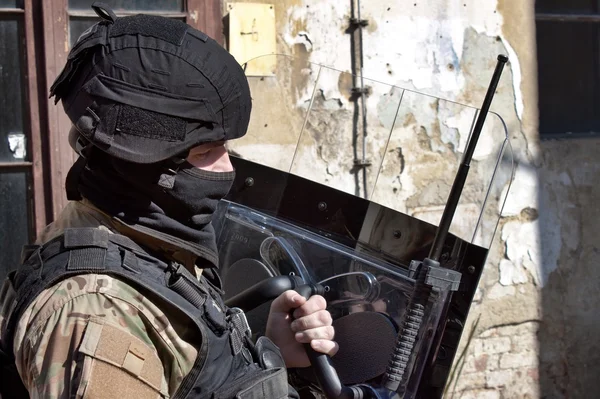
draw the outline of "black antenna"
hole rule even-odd
[[[440,267],[439,261],[448,232],[465,184],[472,158],[504,66],[508,61],[508,57],[499,54],[497,64],[480,111],[472,134],[470,138],[450,192],[439,226],[428,257],[421,262],[415,262],[416,266],[414,273],[415,285],[414,290],[406,310],[403,322],[397,338],[396,346],[390,360],[382,381],[382,385],[391,392],[397,392],[400,385],[407,377],[405,374],[415,345],[418,340],[418,335],[425,313],[426,306],[432,288],[425,282],[429,270]]]
[[[498,55],[498,61],[475,125],[473,132],[467,146],[452,187],[434,240],[429,255],[429,259],[439,261],[448,232],[466,181],[470,166],[471,161],[481,132],[505,64],[508,62],[508,57],[504,55]]]

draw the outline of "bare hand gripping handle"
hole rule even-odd
[[[315,375],[324,394],[330,399],[336,398],[343,399],[358,399],[364,397],[361,389],[357,387],[348,387],[342,384],[329,356],[326,354],[317,352],[308,344],[303,344],[315,373]],[[308,300],[312,295],[324,295],[324,288],[320,285],[307,284],[298,287],[294,290]]]

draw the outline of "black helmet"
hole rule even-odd
[[[52,86],[49,94],[62,101],[65,111],[73,124],[69,140],[73,148],[90,143],[114,157],[136,163],[156,163],[184,153],[193,147],[206,142],[234,139],[243,136],[248,129],[251,107],[249,86],[243,70],[230,53],[205,34],[180,21],[158,16],[138,15],[119,18],[103,3],[95,3],[91,6],[103,20],[97,23],[83,33],[71,50],[65,67]]]

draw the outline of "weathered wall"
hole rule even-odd
[[[548,259],[547,278],[542,290],[542,320],[539,330],[540,385],[542,394],[549,397],[597,398],[600,391],[597,386],[600,365],[600,318],[598,314],[600,270],[598,263],[600,248],[597,238],[600,213],[598,180],[600,176],[600,162],[597,155],[600,150],[600,140],[554,141],[542,142],[542,168],[539,174],[539,199],[542,260]]]
[[[537,72],[533,0],[464,1],[434,0],[403,2],[362,0],[361,16],[370,22],[364,33],[364,76],[473,106],[480,106],[498,53],[507,54],[511,60],[502,78],[492,107],[506,122],[516,163],[516,176],[500,222],[461,344],[466,350],[465,363],[457,382],[450,387],[455,397],[472,398],[557,397],[596,397],[593,378],[598,375],[600,317],[594,312],[600,296],[594,258],[599,250],[594,240],[599,228],[591,221],[600,220],[597,184],[600,162],[595,155],[600,148],[600,140],[540,141],[537,130]],[[310,98],[310,77],[301,77],[302,62],[310,61],[351,72],[350,36],[347,32],[351,1],[283,0],[275,3],[278,53],[296,56],[302,61],[291,69],[287,87],[271,99],[274,106],[253,111],[261,114],[259,142],[257,129],[251,131],[250,139],[231,149],[251,158],[267,160],[278,167],[288,168],[302,123],[303,110]],[[437,120],[416,121],[398,116],[388,150],[399,154],[384,165],[378,185],[386,188],[373,194],[376,200],[413,215],[437,221],[448,190],[454,167],[466,138],[463,120],[446,127]],[[307,148],[321,140],[330,142],[324,151],[307,151],[302,161],[311,167],[304,171],[315,179],[361,195],[364,189],[352,165],[352,125],[344,122],[353,116],[348,91],[351,83],[341,78],[324,89],[317,105],[322,112],[308,124]],[[383,100],[397,94],[373,83],[374,89],[367,104],[367,119],[371,121],[368,147],[373,152],[390,129],[390,117]],[[251,78],[254,97],[271,95],[261,78]],[[438,103],[413,105],[416,113],[442,113]],[[336,137],[318,137],[322,128],[336,130]],[[472,341],[466,339],[477,320]],[[418,165],[428,164],[428,173],[419,170]],[[498,200],[504,186],[492,192]],[[467,200],[464,216],[468,218],[470,204]],[[367,177],[367,189],[374,182]]]

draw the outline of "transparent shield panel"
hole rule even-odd
[[[398,211],[415,216],[422,215],[426,207],[437,206],[443,208],[461,156],[457,148],[466,141],[475,119],[476,109],[445,101],[429,96],[407,90],[405,94],[389,139],[386,153],[379,172],[376,189],[371,199],[375,202]],[[436,225],[439,220],[430,220],[426,217],[419,218]]]
[[[298,145],[290,172],[297,175],[353,195],[368,199],[373,193],[379,168],[383,159],[391,129],[402,98],[403,90],[399,88],[368,79],[362,79],[349,73],[328,68],[321,67],[308,115]]]
[[[403,324],[404,316],[417,283],[406,270],[384,260],[352,249],[322,236],[282,220],[230,202],[222,201],[217,211],[221,223],[217,243],[220,255],[220,271],[225,292],[225,299],[229,306],[240,306],[246,313],[253,332],[260,334],[264,333],[270,305],[241,294],[259,282],[273,278],[288,282],[282,276],[293,276],[303,282],[321,284],[335,328],[340,351],[331,359],[343,384],[359,383],[376,378],[384,372],[395,345],[399,326]],[[429,294],[423,314],[423,327],[418,333],[407,369],[407,382],[403,382],[401,389],[405,390],[405,384],[419,381],[432,341],[424,338],[440,324],[446,303],[450,296],[446,288],[437,288]],[[358,363],[364,368],[359,371],[355,370]],[[408,394],[404,398],[414,397]]]
[[[232,153],[241,157],[371,201],[397,211],[438,226],[457,172],[478,116],[476,107],[461,104],[361,77],[287,56],[269,55],[249,61],[271,66],[272,76],[248,76],[253,96],[253,110],[248,134],[244,138],[230,142]],[[469,174],[450,228],[451,233],[466,241],[489,248],[512,177],[512,155],[504,122],[498,114],[488,113],[469,168]]]
[[[474,228],[471,242],[477,245],[488,248],[490,247],[506,200],[514,177],[514,169],[513,154],[504,120],[497,114],[489,112],[484,129],[488,128],[488,134],[494,138],[492,150],[483,160],[479,160],[479,173],[468,177],[466,185],[472,186],[476,184],[473,180],[481,176],[485,183],[482,187],[487,187],[487,192],[481,199],[482,203],[479,218]],[[480,149],[479,144],[476,151]],[[482,189],[480,195],[484,194]]]
[[[444,210],[457,172],[474,127],[478,112],[476,108],[406,90],[393,129],[377,181],[376,189],[370,200],[437,226]],[[464,240],[485,247],[489,247],[500,213],[504,186],[509,183],[512,176],[512,158],[506,153],[507,135],[504,123],[498,115],[489,113],[478,140],[470,166],[469,173],[449,231]]]
[[[228,148],[232,154],[248,160],[286,172],[290,170],[297,145],[313,95],[316,80],[320,70],[320,66],[298,59],[282,55],[269,55],[252,59],[242,66],[247,70],[263,69],[266,64],[270,66],[272,74],[268,76],[247,76],[252,96],[252,112],[248,132],[244,137],[228,142]]]

